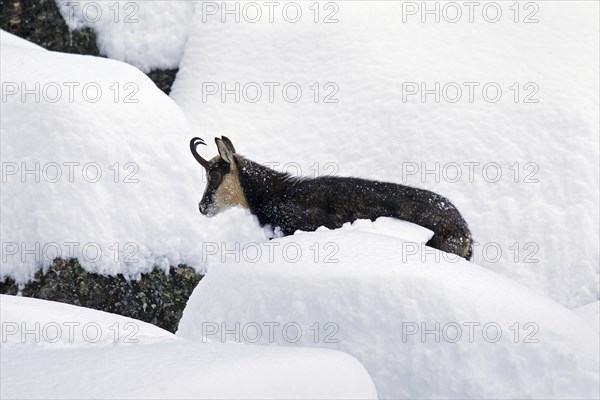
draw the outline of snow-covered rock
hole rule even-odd
[[[376,399],[376,393],[372,382],[363,366],[349,355],[331,350],[234,345],[175,343],[167,344],[159,343],[154,345],[82,350],[30,351],[2,350],[0,375],[3,381],[0,390],[2,398],[21,399],[75,399],[98,398],[140,399],[300,399]]]
[[[122,273],[127,277],[135,278],[157,266],[168,272],[169,265],[187,264],[201,270],[202,240],[238,242],[242,239],[265,240],[265,235],[252,217],[238,210],[209,222],[198,212],[197,205],[203,190],[202,171],[189,153],[188,143],[192,133],[185,117],[177,105],[136,68],[125,63],[104,58],[59,53],[44,50],[12,35],[1,32],[2,101],[0,107],[2,147],[1,235],[2,239],[0,279],[9,276],[21,284],[29,281],[40,268],[48,266],[55,257],[76,257],[86,270],[106,274]],[[236,221],[236,230],[222,230],[229,220]]]
[[[340,229],[298,234],[275,240],[237,255],[220,249],[224,264],[210,266],[209,272],[192,294],[179,325],[178,336],[202,342],[236,342],[329,348],[347,352],[362,362],[373,379],[380,398],[597,398],[599,394],[599,353],[597,333],[571,311],[549,299],[482,267],[431,249],[421,252],[416,244],[389,235]]]
[[[104,2],[90,1],[68,2],[56,0],[57,5],[69,29],[91,28],[96,32],[97,42],[100,53],[110,58],[126,62],[147,72],[154,69],[177,68],[181,58],[194,13],[194,1],[150,1],[140,2],[124,1]]]
[[[227,345],[215,343],[199,344],[190,343],[149,324],[108,313],[47,301],[11,296],[0,296],[2,336],[0,375],[0,397],[15,399],[46,399],[124,398],[153,399],[178,398],[282,398],[332,399],[346,398],[375,399],[376,393],[372,381],[363,366],[354,358],[336,350],[268,347],[254,345]],[[16,334],[11,333],[15,323],[20,331]],[[34,343],[36,332],[41,342]],[[56,332],[62,332],[56,341]]]
[[[33,50],[39,50],[46,51],[45,49],[27,40],[21,38],[17,36],[3,30],[0,30],[0,35],[2,48],[9,46],[13,46]]]
[[[36,348],[53,349],[81,347],[108,347],[120,345],[147,344],[162,342],[182,342],[182,340],[169,332],[151,324],[114,314],[62,303],[18,296],[0,295],[0,318],[2,326],[2,341],[0,345],[3,349],[16,346],[25,346]]]

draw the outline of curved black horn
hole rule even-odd
[[[191,139],[190,144],[190,149],[193,155],[197,162],[201,164],[204,168],[208,169],[209,164],[208,163],[208,162],[199,155],[196,148],[199,144],[206,145],[206,144],[203,139],[202,139],[198,137],[195,137]]]

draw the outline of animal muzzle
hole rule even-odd
[[[204,204],[202,203],[204,202],[199,202],[199,210],[201,214],[206,215],[208,214],[208,205]]]
[[[200,202],[199,203],[199,209],[200,213],[206,216],[210,216],[208,217],[215,215],[215,211],[213,206],[209,203],[207,203],[202,201]]]

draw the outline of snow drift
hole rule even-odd
[[[189,301],[179,326],[178,336],[202,342],[210,341],[235,342],[330,348],[347,352],[362,362],[373,379],[380,398],[597,398],[599,383],[598,334],[574,313],[553,301],[486,269],[433,249],[419,247],[416,243],[390,235],[346,229],[298,234],[278,239],[238,254],[221,250],[216,254],[207,276],[199,283]]]
[[[151,324],[114,314],[61,303],[17,296],[0,295],[0,307],[2,323],[2,341],[0,345],[3,349],[18,346],[30,345],[34,349],[52,349],[83,347],[109,347],[117,345],[146,344],[162,342],[181,342],[182,340],[169,332]]]
[[[143,322],[103,312],[47,301],[10,296],[0,296],[2,333],[2,353],[0,371],[0,394],[1,398],[32,399],[134,398],[140,399],[191,398],[282,398],[335,399],[346,398],[375,399],[376,393],[373,384],[363,366],[351,356],[335,351],[319,349],[285,348],[268,348],[263,346],[189,343],[163,330]],[[12,332],[15,322],[19,331]],[[57,331],[55,326],[62,327],[62,331]],[[36,333],[40,341],[35,342]]]

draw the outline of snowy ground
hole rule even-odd
[[[597,398],[600,394],[599,333],[576,314],[557,303],[493,272],[455,257],[445,259],[442,253],[434,250],[426,254],[416,252],[417,243],[397,237],[407,235],[400,225],[394,235],[362,231],[358,229],[325,230],[277,239],[258,248],[243,249],[240,256],[215,254],[226,259],[222,265],[213,267],[196,288],[184,312],[177,335],[191,340],[269,344],[328,348],[344,351],[361,361],[374,381],[379,398],[399,399],[432,398],[545,398]]]
[[[349,355],[331,350],[220,344],[216,343],[190,343],[149,324],[112,314],[53,302],[1,295],[0,299],[2,331],[0,381],[0,396],[5,399],[45,399],[126,398],[130,399],[201,398],[308,398],[315,399],[334,398],[375,398],[376,394],[371,380],[362,365]]]
[[[133,344],[144,344],[172,342],[182,342],[179,338],[166,331],[151,324],[117,315],[67,304],[17,296],[0,295],[0,306],[2,322],[2,349],[17,347],[21,349],[27,345],[34,349],[55,349],[79,347],[113,347],[117,345],[125,346]]]

